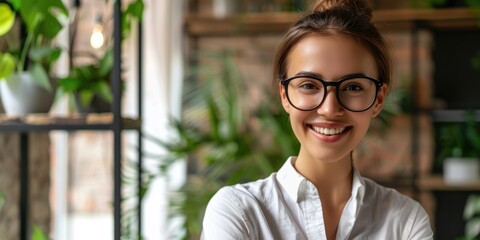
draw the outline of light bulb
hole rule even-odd
[[[102,25],[97,23],[93,28],[92,31],[90,39],[90,44],[94,49],[98,49],[103,46],[104,42],[104,38],[103,29]]]

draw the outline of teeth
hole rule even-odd
[[[334,129],[320,127],[314,126],[312,126],[312,129],[317,132],[326,135],[334,135],[342,133],[345,129],[346,128],[332,128]]]

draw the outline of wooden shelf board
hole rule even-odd
[[[185,22],[185,26],[188,33],[193,36],[206,36],[227,35],[250,34],[264,34],[273,33],[278,34],[284,31],[302,15],[298,13],[280,12],[274,12],[270,13],[240,14],[228,16],[224,18],[219,18],[209,15],[191,15],[186,17]],[[412,28],[416,22],[421,22],[430,27],[439,28],[472,28],[479,27],[480,10],[475,10],[463,8],[455,8],[451,9],[404,9],[378,10],[373,13],[373,20],[381,30]]]
[[[425,191],[480,191],[480,179],[468,184],[456,185],[449,184],[444,181],[442,176],[440,175],[432,175],[434,176],[429,176],[421,177],[417,180],[417,184],[420,190]]]
[[[38,131],[61,130],[109,130],[113,129],[113,114],[108,113],[99,114],[77,115],[64,117],[54,116],[47,114],[32,114],[24,116],[12,117],[4,114],[0,114],[0,131]],[[122,129],[140,129],[141,120],[137,119],[124,117],[122,120]]]
[[[431,117],[434,122],[464,122],[465,120],[465,115],[467,111],[458,109],[456,110],[431,110],[430,113]],[[480,122],[480,110],[475,110],[474,112],[475,120],[479,122]]]

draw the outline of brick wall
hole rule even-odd
[[[31,224],[35,224],[42,228],[47,234],[50,227],[50,220],[51,218],[49,196],[50,192],[50,142],[49,135],[44,133],[29,134],[30,149],[29,147],[29,172],[30,182],[29,205],[30,211],[29,220]],[[19,155],[19,134],[0,134],[0,190],[6,194],[6,203],[0,211],[0,240],[19,239]]]

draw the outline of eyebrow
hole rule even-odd
[[[318,78],[324,80],[325,80],[322,76],[321,74],[315,72],[305,71],[301,71],[294,75],[297,76],[301,76]],[[358,72],[359,73],[353,73],[341,76],[340,78],[333,80],[338,80],[350,77],[366,77],[368,76],[362,73]]]

